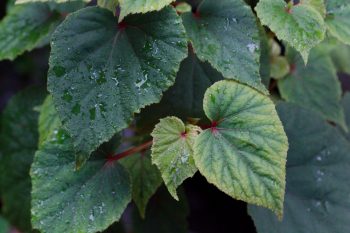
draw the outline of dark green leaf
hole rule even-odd
[[[42,89],[36,88],[31,88],[22,91],[12,98],[5,109],[2,116],[2,126],[0,136],[0,149],[2,155],[0,159],[0,191],[2,202],[2,210],[3,214],[10,222],[21,230],[26,231],[30,231],[31,227],[30,220],[30,194],[31,184],[29,175],[29,171],[38,143],[38,134],[37,130],[38,124],[38,112],[33,110],[34,107],[41,104],[45,97],[45,93]]]
[[[49,6],[43,3],[33,3],[31,4],[19,5],[12,8],[8,14],[0,23],[0,60],[7,59],[13,60],[15,58],[26,51],[29,51],[33,49],[49,36],[60,21],[60,18],[58,14],[51,12]]]
[[[288,101],[303,106],[307,107],[320,113],[323,117],[336,123],[346,129],[344,118],[344,114],[340,104],[341,96],[341,90],[340,83],[337,77],[335,69],[330,58],[324,54],[321,49],[316,48],[312,52],[307,66],[304,65],[300,56],[291,49],[288,50],[288,58],[292,68],[291,73],[278,82],[278,87],[282,97],[283,98]]]
[[[190,40],[198,57],[203,61],[209,61],[213,67],[222,73],[225,78],[229,79],[233,79],[251,86],[259,90],[264,93],[268,93],[261,81],[259,71],[260,45],[258,27],[254,15],[249,7],[241,0],[221,0],[219,5],[216,0],[204,0],[199,5],[195,14],[189,13],[182,14],[183,21]]]
[[[288,146],[288,142],[281,123],[277,115],[273,102],[266,96],[249,87],[234,81],[221,81],[216,83],[207,90],[204,99],[204,109],[208,117],[212,122],[212,127],[204,131],[197,137],[194,148],[194,157],[196,166],[209,182],[217,186],[220,190],[237,199],[270,208],[280,217],[282,217],[285,182],[285,165]]]
[[[181,24],[181,20],[173,9],[169,7],[159,12],[127,17],[123,23],[118,25],[116,20],[110,11],[97,7],[89,7],[69,15],[65,21],[61,24],[53,35],[48,84],[49,89],[53,95],[54,102],[64,126],[69,132],[72,137],[77,154],[77,167],[81,166],[95,148],[103,142],[108,140],[117,132],[127,127],[131,120],[134,112],[139,112],[141,108],[152,103],[159,102],[164,91],[173,85],[180,63],[185,56],[187,47],[184,29]]]
[[[41,148],[35,155],[34,161],[31,169],[32,185],[32,221],[34,228],[44,232],[52,233],[83,232],[85,233],[101,231],[105,229],[114,222],[118,220],[129,202],[131,201],[131,185],[127,171],[117,163],[107,161],[104,150],[95,152],[91,159],[87,161],[85,166],[78,171],[74,171],[75,165],[75,159],[73,146],[69,137],[63,130],[60,130],[53,139],[44,143]]]
[[[285,201],[285,214],[282,222],[278,221],[276,217],[269,211],[260,207],[250,206],[248,211],[254,220],[256,226],[259,233],[309,233],[313,232],[322,233],[341,233],[350,232],[349,211],[350,213],[350,202],[349,198],[350,188],[349,175],[350,177],[350,156],[349,158],[350,145],[335,128],[328,124],[315,113],[305,109],[288,104],[282,104],[278,106],[278,111],[283,122],[290,144],[290,149],[288,153],[287,174],[287,187]]]
[[[125,158],[119,161],[129,172],[131,176],[132,188],[132,197],[135,203],[139,210],[141,216],[144,218],[145,216],[146,207],[150,198],[152,197],[162,183],[162,179],[160,174],[156,166],[151,163],[150,153],[148,152],[146,153],[136,154]]]

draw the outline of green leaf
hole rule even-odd
[[[335,128],[328,124],[315,113],[305,109],[300,108],[290,104],[282,104],[278,106],[278,111],[289,139],[290,147],[288,154],[287,173],[287,186],[285,200],[285,211],[283,221],[278,221],[276,217],[269,211],[259,207],[249,206],[249,213],[253,217],[258,233],[308,233],[312,232],[323,233],[341,233],[350,232],[349,214],[350,208],[349,194],[350,192],[350,184],[349,180],[350,172],[350,156],[349,158],[350,145]]]
[[[41,104],[45,97],[45,93],[42,89],[36,88],[30,88],[20,92],[10,100],[2,115],[0,139],[0,150],[2,155],[0,159],[0,192],[2,204],[2,214],[14,225],[19,229],[23,231],[30,231],[31,227],[30,220],[30,194],[31,184],[29,175],[29,171],[38,142],[38,135],[37,131],[38,123],[38,112],[33,110],[34,107]]]
[[[12,60],[26,51],[30,51],[39,45],[54,29],[60,21],[60,16],[56,13],[51,12],[47,4],[38,3],[14,6],[0,23],[0,60],[8,59]]]
[[[138,117],[137,124],[144,128],[146,126],[150,125],[152,131],[154,125],[159,122],[160,119],[169,116],[176,116],[184,120],[185,120],[189,117],[196,118],[204,118],[205,116],[203,109],[203,99],[205,91],[215,82],[223,79],[222,75],[208,64],[207,62],[201,62],[194,53],[190,52],[188,57],[181,63],[180,69],[177,75],[175,85],[165,92],[160,103],[153,105],[142,110],[141,114]]]
[[[280,79],[286,76],[290,71],[290,66],[288,61],[286,57],[280,56],[276,56],[278,57],[273,57],[271,60],[271,76],[276,79]]]
[[[0,217],[0,232],[5,233],[9,233],[10,231],[10,225],[8,221],[1,216]]]
[[[345,129],[347,128],[345,124],[343,111],[340,104],[341,96],[341,90],[340,83],[337,77],[335,69],[330,58],[323,53],[322,49],[316,49],[313,50],[310,56],[309,62],[307,66],[304,65],[300,56],[290,49],[287,51],[287,55],[292,68],[290,74],[283,79],[278,81],[278,86],[281,96],[287,101],[309,108],[318,112],[326,119],[330,120],[340,125]]]
[[[204,99],[204,109],[208,117],[212,122],[212,127],[204,131],[197,137],[194,148],[194,155],[195,163],[201,173],[211,183],[217,186],[220,190],[237,199],[270,208],[280,217],[282,216],[285,181],[285,167],[288,142],[281,123],[277,115],[273,102],[266,96],[242,84],[232,81],[221,81],[216,83],[207,90]]]
[[[189,213],[189,209],[183,192],[179,192],[180,200],[175,202],[164,188],[161,188],[150,202],[148,207],[146,211],[146,219],[141,219],[136,211],[131,212],[131,216],[132,232],[137,233],[188,233],[188,224],[186,218]]]
[[[108,140],[116,133],[127,127],[131,120],[134,113],[139,112],[141,108],[160,101],[163,92],[173,84],[181,61],[185,58],[187,46],[184,29],[181,24],[181,20],[172,8],[168,7],[159,12],[127,17],[123,23],[118,26],[116,20],[110,11],[97,7],[89,7],[69,15],[63,23],[58,27],[53,36],[48,83],[48,88],[53,96],[54,103],[64,126],[72,137],[77,154],[77,167],[81,166],[88,157],[90,153],[102,143]]]
[[[170,4],[174,0],[119,0],[121,10],[120,12],[119,21],[123,21],[121,20],[126,16],[130,14],[140,13],[144,13],[152,11],[158,11]]]
[[[36,152],[31,170],[32,184],[32,221],[34,228],[44,232],[53,232],[57,233],[70,232],[94,232],[101,231],[105,229],[114,222],[118,220],[129,202],[131,201],[131,186],[129,175],[125,169],[117,163],[107,162],[106,157],[103,150],[95,152],[91,159],[87,161],[85,166],[78,171],[74,171],[75,165],[75,160],[74,151],[71,140],[65,132],[60,130],[55,139],[45,142],[39,151]]]
[[[271,48],[270,50],[269,40],[267,34],[264,29],[263,26],[259,25],[260,45],[261,50],[260,59],[260,74],[262,81],[266,88],[268,88],[270,83],[271,63],[270,65]]]
[[[141,217],[144,218],[145,216],[146,207],[150,198],[154,195],[157,190],[162,183],[162,179],[160,174],[156,166],[151,163],[150,153],[140,153],[142,154],[137,154],[123,158],[120,162],[129,172],[131,176],[132,188],[132,197],[135,203],[139,210]]]
[[[326,24],[328,29],[331,34],[342,42],[346,44],[350,45],[350,2],[347,0],[328,0],[327,3],[327,11]]]
[[[255,9],[263,25],[267,26],[274,32],[275,32],[278,38],[287,42],[299,52],[300,52],[305,63],[307,62],[310,49],[314,47],[324,39],[326,27],[322,17],[319,12],[309,5],[302,2],[296,5],[291,6],[283,0],[260,0]]]
[[[105,8],[111,11],[115,16],[116,10],[116,9],[119,3],[118,0],[98,0],[97,2],[98,6],[101,6],[99,7]]]
[[[350,94],[348,91],[344,96],[342,100],[342,105],[345,113],[345,117],[346,123],[348,128],[350,128]],[[346,136],[349,141],[350,141],[350,132],[347,132]]]
[[[48,139],[52,138],[57,132],[57,131],[61,126],[61,122],[56,111],[53,104],[52,97],[50,94],[49,96],[47,96],[42,106],[41,106],[39,118],[39,148],[42,143]]]
[[[319,12],[322,16],[323,17],[327,16],[326,15],[326,7],[324,1],[324,0],[301,0],[300,2],[303,4],[309,5],[311,6]],[[329,1],[329,0],[325,0],[327,1]],[[330,0],[332,1],[333,1],[335,0]]]
[[[195,14],[189,13],[182,14],[183,22],[190,40],[198,57],[203,61],[209,61],[213,67],[222,73],[225,78],[229,79],[233,79],[251,86],[266,94],[267,90],[261,82],[259,71],[260,46],[258,27],[254,15],[249,7],[241,0],[222,0],[219,5],[216,0],[205,0],[199,5]]]
[[[350,74],[350,46],[344,44],[338,43],[335,47],[330,53],[333,63],[335,66],[338,72],[343,72],[349,74]]]
[[[192,125],[185,126],[181,120],[175,117],[166,117],[168,118],[161,119],[152,132],[153,142],[152,149],[152,161],[154,165],[155,163],[161,172],[162,177],[171,195],[177,200],[179,200],[176,191],[177,187],[186,179],[193,176],[197,170],[193,158],[193,145],[196,137],[201,130],[199,127]]]
[[[29,3],[37,2],[52,3],[60,3],[75,2],[80,1],[85,2],[89,2],[92,0],[16,0],[16,4],[20,4]]]

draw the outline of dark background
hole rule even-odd
[[[205,179],[197,173],[194,178],[186,180],[184,186],[190,208],[190,213],[188,220],[191,232],[196,233],[256,233],[252,219],[247,214],[245,202],[235,200],[221,192],[212,185],[208,184]],[[21,89],[33,84],[46,85],[46,78],[48,67],[49,48],[46,47],[23,54],[14,61],[0,61],[0,112],[4,107],[8,99]],[[6,0],[0,0],[0,20],[4,17],[6,9]]]

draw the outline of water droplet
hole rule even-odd
[[[247,46],[247,47],[249,51],[249,52],[254,53],[259,47],[259,46],[253,43],[249,43]]]

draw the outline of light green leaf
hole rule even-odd
[[[183,14],[181,13],[191,12],[192,8],[191,5],[185,2],[179,2],[178,5],[177,3],[175,8],[178,13]]]
[[[10,100],[2,115],[1,123],[0,144],[0,150],[2,155],[0,158],[0,193],[2,205],[2,214],[14,225],[20,230],[26,232],[31,230],[30,217],[30,194],[31,184],[29,175],[29,171],[38,143],[38,134],[37,130],[38,124],[38,112],[33,110],[34,107],[41,104],[45,97],[44,90],[37,88],[30,88],[20,92]]]
[[[249,206],[249,213],[253,217],[258,233],[309,233],[313,232],[322,233],[341,233],[350,232],[350,224],[349,220],[350,204],[349,196],[350,190],[350,156],[349,158],[350,145],[337,130],[322,119],[315,113],[305,109],[300,108],[290,104],[282,104],[278,106],[278,111],[289,139],[290,147],[288,154],[287,173],[287,186],[285,200],[285,211],[283,221],[279,221],[270,211],[259,207]]]
[[[160,103],[153,105],[142,110],[140,115],[137,118],[137,124],[144,128],[149,125],[152,131],[154,125],[158,123],[160,119],[169,116],[176,116],[186,121],[188,117],[197,118],[206,118],[203,109],[203,99],[205,91],[215,82],[223,79],[222,75],[206,62],[201,62],[194,53],[190,52],[188,57],[181,63],[180,69],[177,75],[175,85],[165,92]]]
[[[273,57],[271,60],[271,76],[276,79],[280,79],[286,76],[290,71],[290,66],[288,61],[286,57],[280,56],[276,56],[278,57]]]
[[[300,0],[301,4],[304,4],[312,6],[314,8],[324,17],[326,16],[326,7],[324,1],[324,0]],[[333,1],[335,0],[330,0]],[[329,0],[326,0],[327,1]]]
[[[42,143],[48,139],[52,138],[57,131],[61,126],[61,122],[55,109],[52,100],[52,96],[50,95],[48,96],[47,96],[42,106],[41,106],[39,118],[39,148]]]
[[[251,86],[264,93],[268,93],[265,87],[261,82],[259,71],[260,46],[259,34],[255,17],[249,6],[244,3],[243,0],[222,0],[219,5],[216,0],[205,0],[199,5],[195,14],[189,13],[182,14],[183,21],[190,40],[198,57],[203,61],[209,61],[213,67],[222,73],[225,78],[229,79],[233,79]]]
[[[99,7],[105,8],[111,11],[115,16],[116,10],[116,9],[119,3],[118,0],[98,0],[97,2],[98,6],[101,6]]]
[[[342,42],[346,44],[350,45],[350,2],[347,0],[327,0],[327,11],[326,24],[328,29],[330,33]]]
[[[26,51],[30,51],[40,44],[54,29],[60,21],[60,17],[59,14],[52,12],[47,4],[39,3],[35,3],[17,6],[14,6],[0,23],[0,60],[8,59],[12,60]]]
[[[152,11],[158,11],[160,10],[175,0],[119,0],[121,10],[119,18],[119,21],[123,21],[124,17],[130,14],[140,13],[144,13]]]
[[[314,47],[324,39],[326,27],[321,14],[311,6],[306,3],[301,2],[296,5],[287,4],[284,0],[260,0],[255,9],[263,25],[267,26],[274,32],[275,32],[278,38],[287,42],[298,51],[300,52],[305,63],[307,62],[310,49]]]
[[[345,118],[348,129],[350,128],[350,94],[348,91],[344,96],[342,100],[342,104],[345,114]],[[350,132],[347,132],[346,136],[349,141],[350,141]]]
[[[344,118],[344,114],[340,104],[341,96],[341,90],[340,83],[337,77],[335,68],[332,63],[331,59],[325,55],[322,49],[316,48],[311,53],[308,65],[304,66],[301,57],[291,49],[287,50],[287,55],[292,68],[290,74],[283,79],[278,81],[278,87],[282,98],[288,101],[314,110],[321,114],[324,118],[334,122],[346,129]]]
[[[156,166],[151,163],[150,153],[145,153],[137,154],[123,158],[120,162],[129,172],[131,176],[132,188],[132,197],[135,203],[139,210],[141,217],[145,218],[146,207],[150,198],[154,195],[157,190],[162,183],[162,179],[160,174]]]
[[[162,177],[171,195],[178,201],[178,197],[176,191],[177,187],[186,179],[193,176],[197,170],[193,158],[193,147],[194,141],[201,129],[199,127],[192,125],[185,126],[181,120],[175,117],[168,117],[161,120],[155,127],[152,133],[153,140],[152,151],[152,162],[157,165],[162,175]]]
[[[146,106],[160,101],[163,92],[173,84],[181,61],[185,58],[187,50],[187,43],[185,37],[185,32],[180,19],[172,8],[168,7],[159,12],[127,17],[123,23],[118,25],[112,13],[108,10],[97,7],[89,7],[69,15],[63,23],[58,27],[53,36],[48,83],[48,88],[53,96],[54,103],[64,126],[72,136],[77,154],[77,167],[80,167],[98,145],[108,140],[116,133],[127,127],[131,120],[134,113]]]
[[[197,137],[194,148],[194,155],[195,163],[201,173],[211,183],[217,186],[220,190],[237,199],[270,208],[280,217],[282,216],[285,181],[285,167],[288,142],[281,123],[277,115],[273,102],[266,96],[242,84],[232,81],[220,81],[211,86],[207,91],[204,98],[204,109],[208,117],[212,122],[212,127],[204,131]]]
[[[32,219],[33,227],[41,231],[50,233],[79,232],[87,233],[101,231],[105,229],[114,222],[118,220],[129,202],[131,201],[131,185],[127,171],[117,163],[106,161],[107,156],[102,149],[96,152],[83,168],[78,171],[74,171],[75,167],[75,159],[73,146],[69,137],[64,131],[60,130],[55,139],[45,142],[39,151],[36,152],[31,170],[32,184]]]

